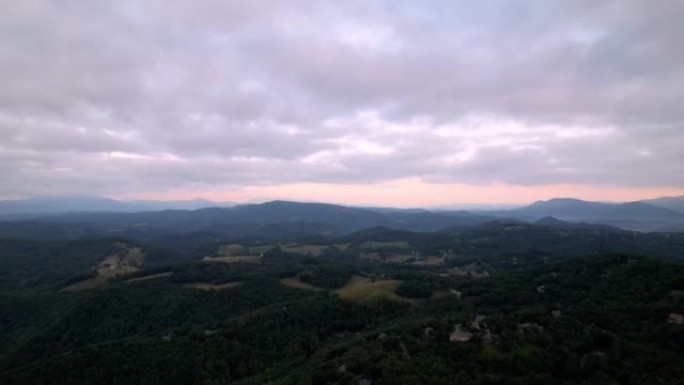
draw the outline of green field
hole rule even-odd
[[[260,255],[267,252],[272,249],[273,249],[274,245],[258,245],[254,246],[249,246],[248,249],[248,254],[253,255]]]
[[[334,244],[333,246],[343,251],[347,250],[351,245],[351,243],[341,243],[339,244]]]
[[[326,245],[300,244],[287,244],[281,246],[282,250],[287,252],[300,254],[301,255],[308,255],[309,253],[314,256],[320,256],[326,248],[330,247]]]
[[[120,249],[109,255],[97,266],[95,277],[69,285],[62,291],[80,291],[93,289],[101,286],[111,278],[121,275],[129,274],[133,272],[138,271],[144,260],[145,254],[140,247],[136,247],[128,244],[118,243],[117,245]]]
[[[222,290],[240,287],[244,282],[229,282],[231,283],[220,284],[198,283],[187,284],[183,287],[205,291]]]
[[[246,262],[249,263],[260,263],[261,257],[257,255],[236,255],[234,256],[223,256],[208,258],[210,257],[205,257],[203,260],[207,262],[230,263]]]
[[[388,242],[382,242],[368,241],[361,244],[362,250],[373,251],[387,249],[407,249],[407,250],[411,248],[408,242],[404,241]]]
[[[398,296],[395,292],[401,283],[399,280],[373,280],[366,277],[355,275],[349,280],[345,286],[335,291],[341,298],[358,301],[362,301],[378,299],[382,298],[404,302],[413,303],[411,300]]]
[[[419,259],[412,263],[415,265],[424,266],[436,266],[441,265],[444,263],[444,259],[440,257],[435,256],[431,256],[423,259]]]
[[[416,257],[414,255],[404,254],[396,254],[398,255],[393,255],[387,258],[390,261],[396,263],[405,263],[414,258]]]
[[[244,246],[239,244],[224,244],[219,247],[217,251],[217,255],[222,256],[244,255],[249,253],[248,249]]]
[[[281,279],[282,280],[280,282],[284,285],[292,288],[309,290],[318,291],[322,290],[322,289],[304,282],[301,282],[298,277],[294,276],[296,277],[292,277]]]
[[[155,279],[162,278],[170,277],[172,274],[172,272],[162,272],[164,273],[159,273],[145,276],[136,278],[132,278],[125,281],[127,283],[132,283],[146,281]]]

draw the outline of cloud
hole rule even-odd
[[[679,1],[612,0],[430,1],[208,1],[204,2],[147,0],[97,1],[93,2],[30,0],[7,4],[0,18],[0,147],[1,196],[15,196],[51,193],[133,194],[144,186],[146,191],[199,188],[216,189],[296,183],[371,184],[414,177],[433,183],[537,186],[560,183],[599,186],[684,188],[684,112],[679,105],[684,98],[684,32],[678,19],[684,7]]]

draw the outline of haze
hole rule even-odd
[[[197,197],[231,201],[270,199],[316,200],[342,203],[405,206],[432,206],[456,203],[521,203],[561,196],[598,200],[624,201],[684,194],[684,66],[682,1],[609,0],[431,1],[142,1],[23,1],[4,3],[0,23],[0,198],[19,198],[38,195],[97,195],[131,199],[184,199]]]

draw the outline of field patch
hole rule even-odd
[[[172,275],[172,272],[165,272],[161,273],[158,273],[136,278],[132,278],[125,281],[127,283],[132,283],[146,281],[155,279],[168,277]]]
[[[387,242],[382,242],[368,241],[361,244],[361,249],[366,250],[373,251],[387,249],[410,249],[409,243],[405,241]]]
[[[301,281],[299,279],[297,276],[293,276],[295,277],[291,277],[283,279],[282,278],[280,282],[284,285],[288,287],[307,290],[318,291],[323,290],[320,288]]]
[[[415,265],[424,266],[437,266],[441,265],[445,262],[443,257],[431,256],[429,257],[424,258],[420,258],[412,263]]]
[[[271,245],[261,245],[247,246],[235,243],[231,244],[224,244],[219,247],[216,252],[216,257],[233,257],[256,256],[261,256],[265,253],[270,250],[275,246]]]
[[[254,255],[260,255],[269,251],[275,247],[272,245],[257,245],[255,246],[249,246],[248,249],[248,253]]]
[[[351,243],[341,243],[339,244],[334,244],[333,246],[343,251],[347,250],[351,245]]]
[[[320,256],[326,248],[330,247],[326,245],[300,244],[288,244],[281,246],[282,250],[286,252],[295,253],[302,255],[306,255],[310,253],[314,256]]]
[[[408,262],[412,259],[413,259],[417,258],[413,255],[405,254],[396,254],[398,255],[393,255],[387,258],[387,260],[396,263],[404,263]]]
[[[102,285],[110,279],[116,276],[127,274],[138,271],[144,260],[145,255],[141,248],[131,245],[123,243],[116,243],[116,250],[107,256],[95,269],[96,273],[95,277],[67,286],[63,291],[78,291],[94,289]]]
[[[206,257],[202,260],[206,262],[229,263],[227,264],[234,263],[242,262],[249,263],[261,263],[261,256],[255,255],[237,255],[235,256],[228,256],[210,257]]]
[[[248,248],[242,245],[238,244],[224,244],[219,247],[216,254],[220,256],[225,256],[242,255],[249,254]]]
[[[364,259],[379,261],[382,259],[380,253],[374,252],[363,252],[359,254],[359,258]]]
[[[223,290],[235,288],[240,286],[244,283],[240,281],[238,282],[232,282],[221,284],[199,283],[193,283],[184,285],[184,287],[200,290],[206,291]]]
[[[354,275],[347,283],[344,287],[335,291],[341,298],[360,301],[370,300],[383,298],[393,300],[404,302],[413,303],[413,301],[399,296],[395,292],[401,283],[401,280],[373,280],[370,278]]]

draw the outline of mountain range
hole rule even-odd
[[[607,225],[629,230],[642,231],[684,231],[684,212],[679,211],[644,202],[610,203],[585,201],[567,198],[558,198],[545,201],[539,201],[527,206],[507,211],[491,212],[487,214],[530,221],[534,221],[546,217],[551,217],[569,222],[587,222],[585,223]]]
[[[6,221],[29,222],[43,227],[58,224],[82,225],[85,231],[119,234],[162,231],[189,232],[209,231],[240,236],[252,236],[266,233],[271,234],[296,233],[325,236],[335,236],[379,226],[403,230],[431,232],[448,230],[452,232],[495,221],[518,221],[556,227],[616,228],[637,231],[684,231],[684,212],[663,206],[676,207],[684,198],[666,198],[650,202],[608,203],[565,198],[557,198],[510,210],[474,211],[434,211],[419,209],[361,208],[330,204],[275,201],[258,204],[232,205],[226,202],[215,202],[204,200],[174,201],[119,201],[106,198],[86,197],[82,198],[35,198],[11,201],[0,201],[0,217]],[[12,227],[5,222],[4,227]]]
[[[0,201],[0,216],[28,216],[61,214],[69,212],[133,212],[169,210],[173,209],[180,210],[194,210],[209,207],[225,207],[234,205],[229,202],[218,202],[202,199],[168,201],[148,200],[136,200],[124,201],[101,197],[86,196],[82,197],[56,197],[44,196],[42,197],[33,197],[26,199]]]

